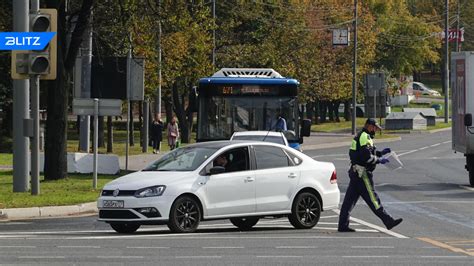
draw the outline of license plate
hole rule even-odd
[[[122,200],[104,200],[103,203],[103,207],[106,208],[124,208],[124,201]]]

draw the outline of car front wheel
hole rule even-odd
[[[320,217],[321,211],[321,206],[320,202],[316,196],[312,193],[304,192],[297,195],[294,200],[291,213],[288,217],[290,222],[295,228],[300,229],[309,229],[315,226],[318,222]]]
[[[172,232],[181,233],[188,233],[195,232],[200,222],[201,213],[200,208],[196,200],[188,196],[184,196],[177,199],[173,204],[170,211],[168,226]]]
[[[139,229],[140,225],[141,224],[123,223],[111,223],[110,225],[115,231],[119,233],[128,234],[133,233]]]
[[[258,223],[259,219],[260,218],[252,217],[239,217],[235,218],[231,218],[230,221],[232,224],[242,230],[249,230]]]

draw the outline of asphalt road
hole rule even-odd
[[[403,136],[403,140],[385,144],[397,152],[405,165],[405,169],[390,171],[381,166],[375,171],[376,188],[388,212],[396,217],[404,217],[404,223],[388,232],[362,201],[354,208],[352,226],[358,230],[354,233],[340,233],[336,232],[338,216],[336,211],[324,211],[318,226],[311,230],[294,230],[285,219],[262,219],[252,231],[241,232],[234,228],[227,220],[202,223],[198,232],[194,234],[171,234],[165,226],[145,226],[134,235],[120,235],[111,230],[107,224],[97,222],[95,217],[83,217],[17,221],[0,223],[0,264],[38,264],[42,265],[63,264],[102,265],[106,264],[205,265],[262,265],[312,264],[391,265],[472,265],[474,253],[474,191],[467,186],[467,174],[464,168],[464,156],[451,152],[450,131],[431,134],[419,134]],[[334,162],[338,171],[338,183],[343,194],[348,184],[347,169],[347,147],[322,150],[304,151],[315,159]]]

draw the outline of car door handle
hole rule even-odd
[[[247,177],[244,181],[245,183],[252,182],[255,180],[255,179],[251,177]]]
[[[291,178],[295,178],[298,176],[296,174],[292,173],[290,173],[288,177]]]

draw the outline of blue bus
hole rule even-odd
[[[197,90],[198,115],[197,126],[197,141],[228,140],[235,131],[268,130],[274,131],[278,116],[280,115],[286,120],[288,132],[284,134],[290,143],[302,143],[302,137],[310,135],[310,121],[304,120],[300,121],[298,106],[298,90],[299,82],[295,79],[282,77],[279,73],[272,69],[224,68],[209,77],[201,78]],[[300,129],[300,123],[304,125]]]

